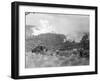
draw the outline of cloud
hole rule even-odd
[[[67,15],[57,14],[46,14],[42,13],[44,14],[40,13],[32,13],[26,16],[26,24],[29,25],[33,25],[37,26],[33,28],[33,33],[34,35],[38,35],[42,33],[47,33],[52,32],[66,35],[66,36],[70,35],[69,36],[68,38],[73,39],[77,41],[79,41],[82,36],[82,33],[87,32],[89,32],[89,16],[87,15],[73,15],[65,14]]]
[[[52,33],[54,30],[52,25],[50,25],[48,20],[46,20],[40,19],[39,22],[40,22],[40,26],[39,26],[35,28],[33,28],[33,35],[37,35],[45,33]],[[36,28],[37,28],[37,29],[36,30]]]

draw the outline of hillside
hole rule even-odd
[[[35,36],[34,35],[30,38],[25,40],[27,41],[25,41],[26,45],[25,44],[26,48],[25,46],[27,52],[28,51],[29,51],[33,48],[38,45],[43,45],[47,47],[49,49],[56,49],[62,47],[64,43],[64,39],[66,38],[65,35],[61,34],[49,33],[45,33],[47,34],[42,34]]]

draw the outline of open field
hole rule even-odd
[[[26,55],[26,66],[24,67],[28,68],[41,67],[53,67],[68,66],[74,66],[85,65],[89,65],[89,59],[88,58],[84,58],[80,57],[76,54],[75,56],[75,54],[71,54],[66,56],[54,55],[56,54],[50,55],[48,51],[48,54],[42,54],[38,53],[37,55],[37,53],[27,52]]]

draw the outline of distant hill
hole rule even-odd
[[[45,46],[49,49],[53,49],[51,48],[56,49],[57,49],[63,46],[64,42],[65,37],[66,39],[65,35],[61,34],[51,33],[44,33],[46,34],[42,34],[35,36],[33,34],[33,36],[27,39],[26,39],[25,43],[26,43],[25,47],[26,51],[32,51],[30,50],[36,46],[41,45],[43,45]]]

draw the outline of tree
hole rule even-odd
[[[32,27],[34,27],[30,25],[26,25],[25,28],[25,35],[26,37],[25,38],[27,39],[31,37],[33,32]]]
[[[87,33],[85,33],[82,38],[80,42],[81,48],[83,48],[85,50],[89,50],[89,34]]]
[[[79,55],[82,57],[90,58],[89,57],[89,34],[87,33],[85,33],[82,38],[80,42],[80,49],[77,51],[79,51]]]

